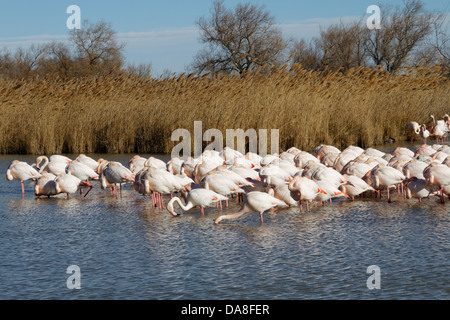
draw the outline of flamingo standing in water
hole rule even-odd
[[[212,205],[219,201],[227,200],[228,198],[213,191],[207,189],[200,188],[196,189],[192,189],[188,194],[184,205],[181,201],[177,196],[172,198],[167,205],[167,210],[174,216],[180,215],[176,213],[173,206],[176,201],[185,212],[196,206],[200,206],[201,210],[201,214],[204,215],[204,208]]]
[[[56,176],[52,173],[45,171],[41,173],[41,177],[36,180],[35,188],[34,188],[36,197],[37,196],[46,196],[50,197],[50,196],[58,194],[58,192],[56,189]]]
[[[241,209],[237,212],[233,214],[222,215],[217,218],[214,222],[217,224],[224,220],[236,219],[243,215],[243,214],[256,211],[260,214],[260,220],[263,224],[263,213],[266,211],[276,207],[285,207],[287,206],[285,202],[274,197],[266,193],[258,191],[252,191],[245,195]]]
[[[377,165],[363,177],[363,180],[375,189],[376,189],[381,193],[380,189],[386,188],[387,192],[388,202],[391,203],[390,192],[389,188],[396,187],[403,182],[406,178],[402,172],[389,166]]]
[[[426,124],[424,124],[421,126],[420,135],[424,140],[424,144],[426,145],[426,140],[430,135],[430,133],[426,126]]]
[[[410,135],[411,143],[412,143],[414,138],[414,134],[420,135],[420,127],[419,123],[418,123],[414,121],[411,121],[407,123],[406,126],[409,130],[410,131]]]
[[[414,176],[414,177],[409,178],[404,181],[406,188],[406,198],[409,199],[413,197],[418,198],[420,203],[422,202],[422,198],[426,198],[430,196],[432,193],[432,187],[428,186],[425,179],[420,179]]]
[[[436,121],[434,116],[433,115],[429,116],[433,119],[433,128],[431,134],[431,135],[436,136],[437,142],[438,144],[440,140],[443,144],[444,142],[444,137],[448,135],[448,128],[446,123],[444,120],[440,120]]]
[[[298,196],[299,201],[300,211],[303,212],[302,205],[302,201],[306,201],[306,207],[308,213],[309,211],[309,202],[316,199],[319,193],[327,193],[321,189],[317,183],[308,178],[297,175],[293,179],[289,184],[288,189]]]
[[[296,197],[295,193],[289,190],[289,186],[286,184],[284,184],[279,186],[270,188],[267,192],[270,195],[278,199],[283,201],[289,206],[298,206],[298,200],[300,199],[296,198]]]
[[[434,185],[439,187],[441,202],[444,203],[444,187],[450,186],[450,167],[445,165],[441,164],[432,163],[432,164],[425,168],[423,174],[427,185],[430,186]]]
[[[117,199],[117,185],[119,185],[121,199],[122,197],[122,183],[133,183],[135,180],[135,175],[127,168],[118,162],[109,162],[104,168],[100,174],[100,177],[102,189],[106,189],[108,187],[112,187],[114,195],[115,195]]]
[[[77,192],[78,189],[82,187],[89,187],[89,190],[85,193],[84,197],[86,197],[93,187],[89,182],[85,181],[83,181],[75,176],[74,176],[70,174],[63,174],[56,178],[55,183],[56,181],[56,189],[58,193],[65,193],[67,194],[67,198],[69,198],[69,194],[73,194],[73,193]]]
[[[21,182],[22,194],[22,198],[25,194],[24,185],[24,181],[31,179],[37,179],[42,176],[35,168],[25,162],[22,162],[18,160],[14,160],[8,168],[6,174],[7,181],[18,180]]]
[[[354,201],[354,197],[360,195],[365,192],[368,191],[374,191],[376,190],[369,185],[364,181],[364,180],[359,177],[355,175],[344,175],[345,179],[349,182],[341,185],[340,184],[339,189],[350,196],[352,201]]]
[[[243,189],[229,177],[225,174],[217,173],[210,173],[205,176],[201,181],[205,189],[212,190],[221,195],[226,196],[234,194],[245,194],[245,190]],[[227,208],[228,206],[228,197],[225,201]]]

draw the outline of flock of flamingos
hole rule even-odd
[[[23,182],[32,178],[35,182],[34,192],[36,196],[49,196],[79,193],[86,196],[93,187],[92,181],[98,181],[103,189],[109,189],[116,198],[122,197],[122,184],[131,184],[136,192],[150,197],[154,207],[167,210],[174,216],[180,215],[175,210],[175,203],[184,211],[199,207],[203,216],[205,207],[217,207],[228,206],[228,201],[236,201],[242,204],[239,212],[219,216],[214,223],[229,219],[235,219],[248,212],[259,212],[262,224],[264,212],[281,207],[298,206],[302,213],[304,204],[309,212],[311,202],[324,205],[336,198],[343,197],[353,202],[356,196],[381,198],[382,191],[387,193],[387,201],[391,202],[391,189],[408,199],[417,197],[420,203],[423,198],[437,197],[443,205],[450,192],[450,147],[444,143],[449,127],[448,121],[440,120],[434,123],[431,134],[425,127],[413,122],[407,124],[413,134],[421,135],[425,139],[423,144],[413,150],[399,146],[389,154],[373,148],[363,149],[354,145],[342,150],[330,145],[320,145],[311,153],[293,147],[279,154],[271,154],[263,157],[253,153],[242,154],[237,151],[227,147],[220,151],[207,150],[199,157],[186,159],[172,158],[167,163],[155,157],[144,158],[138,155],[132,157],[126,166],[120,163],[103,159],[96,160],[82,154],[73,160],[61,155],[41,156],[31,165],[15,159],[9,166],[5,175],[8,181],[19,180],[22,186],[22,197],[25,193]],[[427,136],[436,136],[436,144],[426,145]],[[169,202],[165,205],[163,196],[170,196]]]

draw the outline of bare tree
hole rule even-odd
[[[126,69],[129,74],[132,74],[137,76],[146,78],[151,77],[152,67],[151,63],[144,64],[146,63],[142,63],[137,65],[133,64],[129,64]]]
[[[27,50],[21,47],[17,48],[13,54],[4,48],[4,53],[0,57],[0,71],[3,77],[7,77],[17,79],[23,79],[37,75],[39,69],[45,61],[46,57],[46,45],[31,45]]]
[[[56,75],[61,78],[66,79],[73,76],[74,70],[74,66],[73,55],[69,47],[66,43],[53,41],[47,44],[46,47],[47,55],[46,60],[42,63],[41,67],[40,74],[47,75]]]
[[[381,29],[374,29],[366,33],[365,46],[368,54],[373,64],[381,66],[388,71],[394,73],[400,68],[424,39],[430,34],[432,25],[436,18],[436,16],[426,11],[423,4],[420,0],[406,0],[403,7],[397,7],[393,9],[386,6],[382,7],[381,25]]]
[[[200,30],[202,43],[206,44],[205,48],[198,52],[192,65],[193,70],[201,73],[210,72],[243,73],[255,67],[277,65],[281,63],[281,54],[286,45],[279,28],[275,27],[275,20],[262,6],[258,6],[247,3],[237,5],[234,10],[225,8],[223,0],[215,0],[213,4],[210,17],[202,17],[196,23]]]
[[[333,70],[340,68],[344,72],[352,68],[362,66],[366,64],[366,51],[364,45],[363,35],[366,29],[360,21],[347,24],[341,23],[329,26],[326,30],[322,30],[319,39],[316,40],[316,45],[321,53],[321,62],[323,66]]]
[[[120,70],[123,65],[123,58],[121,52],[125,45],[124,43],[118,43],[116,39],[116,34],[109,24],[102,22],[92,24],[87,21],[82,26],[88,26],[81,29],[73,29],[70,34],[70,40],[75,46],[77,54],[76,64],[78,64],[77,69],[92,75],[99,74],[109,73]]]
[[[322,55],[316,46],[317,38],[313,38],[312,40],[308,42],[303,39],[299,40],[300,41],[295,42],[293,49],[291,50],[293,54],[292,63],[297,63],[301,65],[304,69],[311,70],[320,70],[323,66],[322,59]]]
[[[441,14],[439,18],[434,23],[432,27],[433,32],[428,44],[434,51],[433,52],[439,61],[445,69],[445,71],[450,75],[450,20],[448,15]]]

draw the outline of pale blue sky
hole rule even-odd
[[[81,8],[81,18],[96,22],[102,20],[110,23],[118,35],[119,40],[128,43],[124,52],[127,63],[151,63],[156,74],[166,69],[176,72],[183,72],[201,46],[198,40],[198,31],[194,24],[198,18],[209,14],[212,0],[176,0],[154,1],[130,0],[126,1],[82,0],[44,0],[38,1],[22,0],[20,1],[2,1],[0,12],[0,48],[6,47],[12,51],[19,46],[26,47],[33,43],[39,43],[55,40],[64,40],[68,32],[66,21],[69,16],[66,12],[68,6],[74,4]],[[264,6],[274,17],[286,36],[297,38],[309,38],[317,35],[320,27],[341,20],[349,20],[364,16],[370,17],[365,11],[369,5],[386,3],[386,0],[279,0],[275,1],[261,0],[242,1],[238,0],[225,0],[226,6],[233,7],[240,2],[249,2]],[[449,4],[448,0],[424,0],[427,9],[448,12]],[[401,4],[403,0],[389,0],[389,4],[394,5]]]

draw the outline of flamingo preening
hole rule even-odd
[[[14,160],[9,166],[6,173],[6,177],[8,181],[17,180],[21,181],[22,194],[22,198],[25,194],[24,185],[24,181],[31,179],[36,179],[42,176],[35,168],[25,162],[22,162],[18,160]]]

